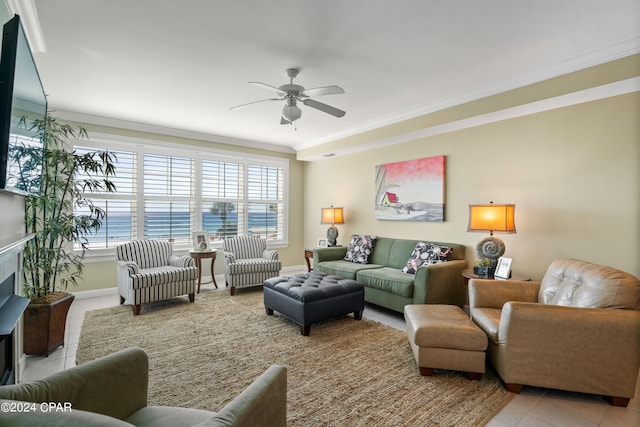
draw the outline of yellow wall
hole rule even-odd
[[[517,234],[497,235],[505,241],[507,257],[513,258],[513,271],[540,280],[551,261],[561,257],[571,257],[617,267],[640,277],[640,92],[628,94],[424,138],[396,145],[310,163],[305,167],[305,245],[312,245],[325,234],[326,226],[319,224],[319,208],[331,205],[345,207],[345,224],[339,227],[339,244],[347,244],[351,233],[364,233],[389,237],[425,239],[466,244],[470,266],[475,260],[475,245],[486,234],[467,232],[468,205],[493,201],[497,203],[515,203]],[[374,212],[374,167],[379,164],[439,155],[446,155],[446,219],[442,223],[375,220]]]

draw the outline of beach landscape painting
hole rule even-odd
[[[377,165],[375,182],[376,188],[375,215],[376,219],[385,220],[444,222],[445,156],[431,157],[392,163]]]

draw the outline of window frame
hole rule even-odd
[[[91,133],[89,140],[73,140],[73,149],[77,146],[100,150],[128,151],[136,153],[136,159],[137,165],[134,169],[134,181],[135,185],[134,194],[130,196],[119,196],[117,192],[98,195],[97,200],[130,200],[139,207],[137,211],[137,234],[134,238],[143,238],[144,222],[144,204],[147,198],[144,194],[144,177],[143,172],[144,154],[162,155],[180,157],[189,157],[193,159],[194,173],[192,178],[193,188],[194,219],[192,231],[202,230],[202,206],[203,202],[202,181],[202,160],[229,162],[243,164],[245,169],[242,185],[242,202],[247,205],[256,199],[249,199],[247,185],[248,176],[247,169],[248,165],[252,165],[281,168],[283,173],[282,194],[282,238],[278,240],[267,240],[268,247],[279,248],[288,246],[289,179],[289,159],[284,157],[269,156],[249,153],[237,152],[215,148],[208,148],[197,145],[176,143],[98,133]],[[115,255],[115,247],[109,248],[89,249],[85,256],[85,262],[96,262],[112,260]],[[178,253],[186,253],[193,248],[191,241],[187,243],[174,243],[174,251]],[[211,241],[211,248],[222,248],[221,241]],[[248,213],[245,207],[244,229],[242,234],[248,229],[247,218]]]

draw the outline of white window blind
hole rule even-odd
[[[117,155],[116,176],[111,179],[116,185],[117,193],[91,194],[90,198],[108,214],[100,231],[89,239],[89,248],[98,250],[112,248],[121,243],[135,239],[169,239],[178,247],[190,248],[193,231],[206,230],[214,242],[238,235],[253,235],[263,237],[273,244],[283,244],[287,241],[286,212],[286,194],[288,171],[288,160],[278,158],[249,158],[229,152],[219,153],[214,150],[191,149],[180,146],[124,143],[110,138],[100,140],[74,147],[79,152],[108,149]]]

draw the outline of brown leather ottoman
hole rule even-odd
[[[466,372],[469,379],[479,380],[485,371],[485,352],[487,348],[488,340],[486,334],[473,323],[460,307],[452,305],[416,304],[404,306],[404,313],[407,329],[407,335],[421,374],[428,376],[433,375],[433,369],[446,369]]]

